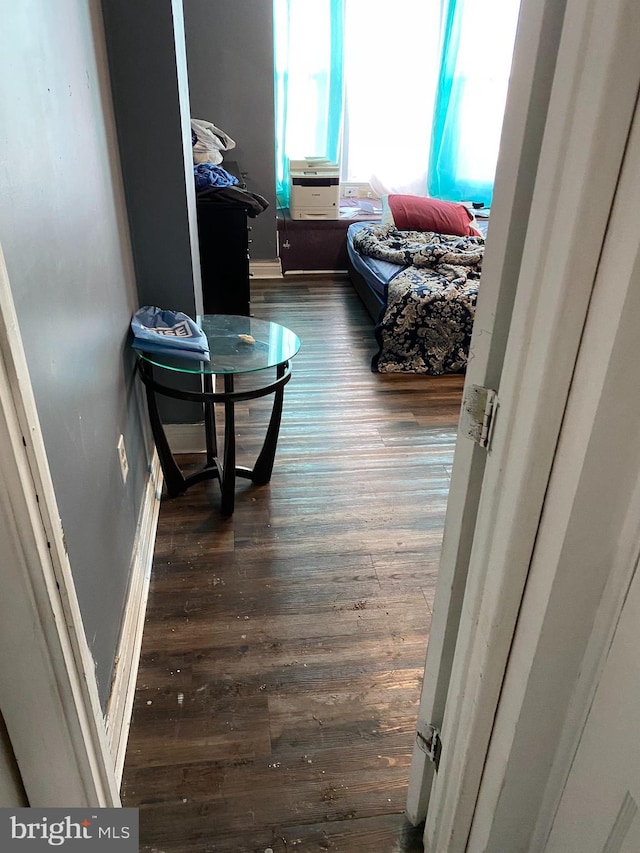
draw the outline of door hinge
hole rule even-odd
[[[460,427],[462,433],[477,443],[480,447],[489,450],[498,403],[497,392],[477,385],[471,385],[466,391],[463,400]]]
[[[416,742],[418,746],[434,764],[437,772],[439,767],[442,744],[439,730],[431,724],[419,723],[416,730]]]

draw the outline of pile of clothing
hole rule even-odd
[[[209,163],[201,163],[194,166],[194,174],[197,194],[213,187],[227,187],[239,184],[239,180],[220,166]]]
[[[144,306],[134,313],[131,322],[131,329],[133,333],[133,348],[141,351],[167,356],[176,356],[202,362],[210,360],[209,344],[206,336],[200,327],[187,315],[181,312],[163,309],[153,306]]]
[[[229,135],[212,123],[192,118],[191,123],[195,186],[198,200],[242,207],[250,217],[255,217],[268,207],[268,202],[263,196],[249,191],[239,179],[220,165],[223,161],[223,153],[234,148],[236,143]]]

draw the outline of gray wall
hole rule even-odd
[[[0,241],[4,251],[88,642],[95,659],[101,699],[106,702],[121,624],[135,533],[150,452],[143,425],[141,401],[126,340],[131,313],[138,307],[110,97],[99,0],[0,0]],[[116,450],[117,439],[123,433],[130,464],[128,482],[123,486]]]
[[[103,12],[118,138],[140,303],[181,311],[194,318],[202,312],[202,294],[198,246],[184,24],[181,0],[102,0]],[[160,397],[158,406],[166,423],[189,423],[203,420],[201,407]],[[175,380],[170,375],[162,377],[166,382],[198,390],[198,380],[181,377]]]
[[[186,312],[192,317],[201,312],[201,292],[191,142],[188,86],[181,0],[102,0],[117,127],[139,292],[142,303]]]
[[[270,202],[270,207],[253,221],[251,259],[276,259],[275,143],[272,0],[184,0],[184,11],[191,110],[193,117],[211,121],[224,130],[236,141],[237,147],[226,156],[237,161],[241,169],[246,172],[248,187],[262,195]]]

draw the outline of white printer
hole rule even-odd
[[[290,200],[290,214],[292,219],[307,220],[317,219],[322,220],[339,219],[340,179],[338,165],[323,158],[310,158],[302,160],[291,160],[289,164],[291,185]]]

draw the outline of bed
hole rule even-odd
[[[481,270],[486,229],[479,225],[463,206],[432,200],[397,196],[401,201],[394,206],[394,197],[389,195],[390,208],[382,223],[354,222],[347,231],[347,251],[351,281],[374,321],[378,350],[372,360],[372,370],[384,373],[408,372],[435,375],[463,372],[466,367]],[[416,204],[429,208],[429,216],[415,216]],[[434,215],[434,204],[439,215],[443,209],[447,216]],[[424,225],[438,228],[443,230],[427,230]]]

